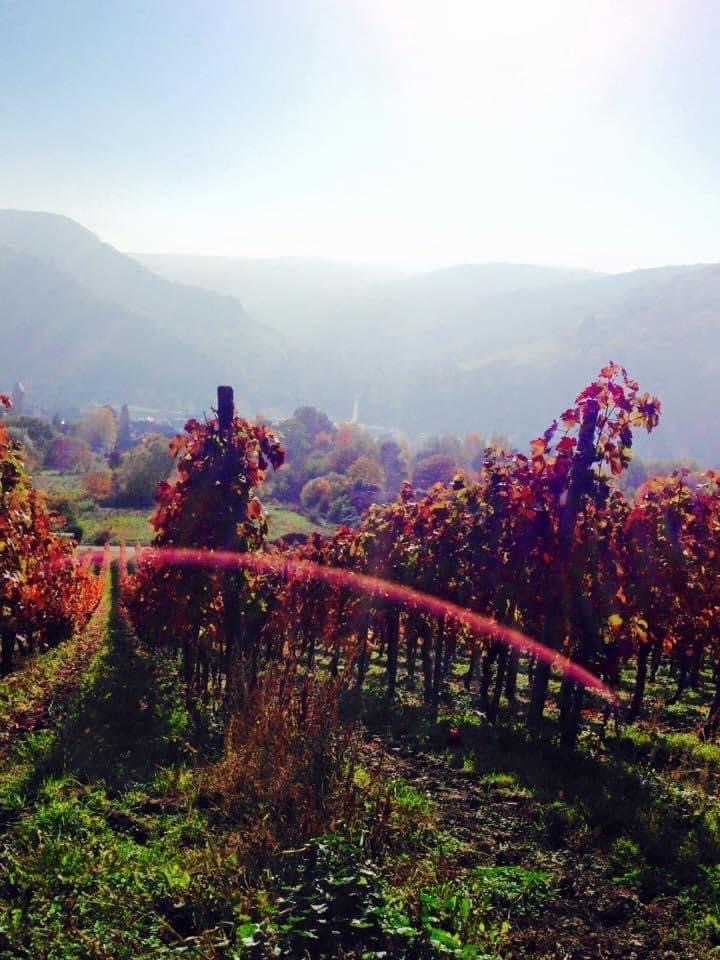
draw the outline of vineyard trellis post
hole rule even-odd
[[[223,576],[223,600],[225,643],[225,670],[226,686],[225,695],[227,703],[243,698],[245,692],[244,659],[241,641],[240,578],[236,571],[228,570]],[[231,488],[236,471],[237,457],[233,434],[233,423],[235,412],[233,387],[220,384],[217,388],[217,404],[219,436],[223,449],[219,480],[219,504],[233,504]],[[226,551],[236,551],[239,547],[236,518],[231,512],[223,546]]]

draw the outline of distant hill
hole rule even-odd
[[[432,309],[454,307],[465,301],[523,289],[545,287],[592,277],[591,272],[512,264],[472,264],[418,273],[403,264],[332,261],[319,258],[241,258],[185,255],[132,254],[138,261],[157,273],[176,282],[189,283],[240,298],[255,318],[297,339],[325,332],[336,324],[340,313],[353,304],[364,310],[380,297],[384,305],[402,303],[405,298],[433,301]]]
[[[0,245],[0,308],[3,348],[0,352],[0,383],[7,385],[20,375],[29,387],[29,400],[60,410],[79,404],[113,402],[128,398],[132,403],[183,406],[189,398],[211,388],[211,383],[203,384],[196,365],[187,370],[187,348],[147,319],[96,297],[70,277],[37,259]]]
[[[210,404],[214,387],[221,379],[235,383],[239,397],[254,413],[262,402],[292,403],[277,372],[286,358],[283,337],[251,319],[236,299],[162,278],[110,246],[72,220],[51,214],[4,210],[0,212],[0,245],[3,249],[0,299],[4,344],[0,365],[1,379],[22,378],[41,401],[63,395],[68,403],[81,403],[93,399],[136,402],[173,399],[181,408],[194,410]]]
[[[365,414],[371,418],[390,404],[414,413],[405,419],[410,429],[438,431],[450,420],[457,429],[501,429],[521,441],[539,432],[609,358],[623,362],[644,387],[662,397],[664,413],[660,430],[642,447],[660,456],[694,456],[704,462],[720,462],[720,435],[715,430],[709,405],[720,370],[720,265],[701,265],[632,272],[543,289],[519,291],[481,300],[458,311],[444,311],[442,323],[427,324],[425,310],[408,311],[404,330],[388,323],[381,338],[373,337],[378,353],[395,357],[394,369],[377,370],[366,395]],[[388,311],[378,303],[375,316],[388,316]],[[365,364],[355,350],[356,364],[361,370]]]
[[[355,266],[349,280],[345,267],[330,281],[326,264],[301,261],[254,261],[210,258],[145,257],[159,272],[226,290],[243,283],[253,294],[253,314],[267,322],[263,303],[286,298],[288,317],[284,330],[297,322],[302,346],[312,360],[314,376],[304,380],[304,393],[336,415],[349,416],[354,397],[360,397],[360,419],[400,427],[414,434],[473,431],[510,433],[520,445],[541,431],[610,358],[624,363],[644,387],[662,397],[664,409],[661,427],[648,441],[638,440],[642,451],[655,456],[693,456],[706,463],[720,462],[720,432],[715,436],[708,408],[720,367],[720,265],[671,266],[612,275],[515,264],[470,264],[417,274],[372,276]],[[325,293],[308,302],[305,294],[317,283]]]
[[[715,431],[713,401],[720,372],[720,264],[676,266],[611,275],[514,264],[471,264],[414,274],[392,266],[298,260],[242,261],[229,258],[143,257],[143,264],[105,244],[78,224],[60,216],[0,210],[0,384],[25,381],[29,399],[47,403],[127,402],[197,412],[209,408],[217,382],[233,382],[242,411],[283,415],[304,402],[317,405],[337,419],[348,418],[358,397],[361,422],[402,429],[414,436],[454,432],[506,433],[520,446],[544,429],[609,359],[624,363],[641,384],[664,402],[660,429],[639,450],[653,457],[691,456],[709,465],[720,463],[720,431]],[[180,281],[219,286],[219,293]]]
[[[334,261],[308,257],[266,258],[241,258],[209,256],[149,254],[131,254],[134,258],[154,272],[176,282],[187,283],[239,298],[254,317],[298,341],[325,328],[338,311],[351,300],[407,274],[408,270],[401,265]]]

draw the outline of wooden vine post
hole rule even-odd
[[[598,460],[595,436],[600,409],[597,401],[591,400],[586,404],[579,432],[577,451],[570,474],[566,505],[561,518],[560,541],[560,550],[567,577],[567,587],[573,595],[566,600],[568,607],[574,599],[577,610],[579,634],[574,659],[583,666],[589,666],[600,641],[600,625],[589,598],[584,595],[585,589],[581,570],[576,569],[572,561],[573,544],[578,516],[582,508],[585,498],[592,496],[595,484],[594,464]],[[577,739],[584,696],[584,686],[565,676],[561,687],[560,710],[561,744],[567,748],[573,747]]]
[[[236,570],[230,569],[223,576],[223,600],[225,643],[225,668],[226,686],[225,695],[228,705],[242,700],[245,692],[244,661],[241,639],[240,578]],[[235,411],[233,387],[221,384],[217,389],[217,405],[219,436],[223,451],[219,480],[218,505],[221,510],[223,504],[233,504],[232,483],[237,470],[237,454],[233,433],[233,423]],[[238,550],[237,520],[231,510],[223,547],[226,551],[233,552]]]

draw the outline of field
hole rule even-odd
[[[36,487],[51,494],[61,494],[71,498],[76,505],[78,521],[82,529],[81,543],[89,546],[106,540],[116,546],[123,541],[127,543],[149,543],[155,533],[149,521],[154,509],[136,509],[103,507],[84,497],[82,490],[82,475],[63,473],[52,470],[43,470],[35,476]],[[307,534],[324,529],[301,514],[276,504],[268,504],[269,538],[274,539],[297,533]]]

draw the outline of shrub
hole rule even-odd
[[[83,487],[89,498],[100,504],[109,498],[113,489],[113,478],[112,473],[108,470],[95,470],[87,473],[83,479]]]

